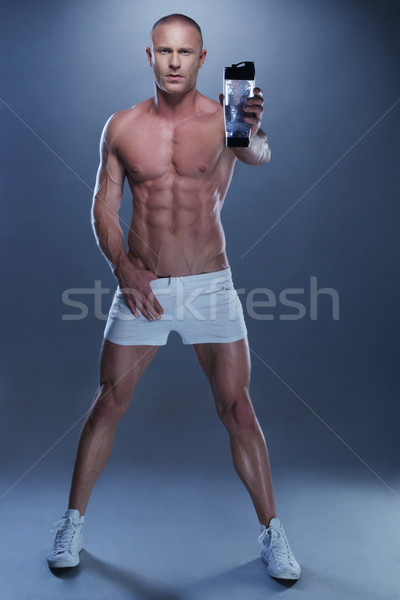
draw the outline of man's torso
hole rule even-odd
[[[155,113],[153,99],[146,100],[128,110],[116,113],[115,135],[109,142],[123,164],[133,198],[133,215],[128,237],[129,257],[135,267],[150,269],[158,276],[180,276],[219,270],[228,266],[225,250],[225,240],[220,218],[220,212],[232,176],[235,160],[233,153],[224,144],[224,124],[222,108],[215,102],[199,94],[199,100],[194,116],[172,122]]]

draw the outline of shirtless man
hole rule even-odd
[[[96,238],[118,281],[118,286],[106,325],[100,360],[100,384],[80,435],[71,486],[68,509],[58,523],[54,545],[47,562],[53,568],[76,566],[79,562],[84,515],[92,489],[110,457],[117,424],[128,408],[137,383],[160,346],[165,344],[170,330],[178,330],[185,344],[192,344],[199,362],[209,381],[219,416],[228,430],[234,466],[250,495],[260,523],[261,558],[267,563],[270,576],[286,579],[299,579],[300,568],[291,551],[281,523],[276,514],[267,448],[249,396],[250,362],[247,334],[240,302],[232,283],[220,214],[237,159],[249,165],[266,164],[270,158],[267,136],[260,128],[263,106],[262,91],[257,87],[247,102],[247,122],[251,124],[250,145],[246,148],[229,148],[225,146],[224,113],[220,104],[200,94],[196,88],[197,75],[206,58],[200,27],[191,18],[175,14],[160,19],[153,27],[150,47],[145,50],[155,78],[155,95],[129,109],[114,113],[105,124],[100,146],[101,159],[95,189],[92,214]],[[127,254],[118,216],[125,176],[128,180],[133,199],[133,217],[129,233]]]

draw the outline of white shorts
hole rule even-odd
[[[233,284],[230,267],[219,271],[179,277],[161,277],[150,282],[150,286],[164,311],[160,319],[148,320],[140,313],[138,318],[134,317],[126,303],[118,285],[110,310],[104,333],[104,337],[112,342],[122,345],[165,345],[170,331],[177,331],[185,344],[233,342],[248,336],[241,303]]]

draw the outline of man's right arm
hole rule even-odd
[[[137,271],[129,260],[126,252],[124,236],[120,224],[118,212],[120,208],[124,185],[125,169],[112,142],[115,137],[115,115],[111,115],[103,130],[100,142],[100,162],[97,174],[92,207],[92,225],[97,242],[118,281],[127,303],[134,316],[139,317],[138,308],[145,317],[152,321],[152,313],[157,319],[163,310],[151,290],[150,281],[157,277],[150,271]]]
[[[92,224],[97,243],[102,251],[116,276],[119,269],[128,261],[123,234],[119,220],[118,212],[120,208],[125,176],[125,170],[115,152],[109,148],[110,132],[113,126],[112,121],[114,115],[107,121],[102,133],[100,143],[100,162],[97,174],[92,207]]]

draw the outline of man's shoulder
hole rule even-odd
[[[198,92],[200,106],[203,111],[209,113],[218,113],[222,111],[222,107],[220,103],[210,98],[203,95]]]
[[[149,105],[152,100],[151,98],[138,103],[129,108],[117,111],[110,116],[106,123],[107,128],[117,129],[118,127],[126,125],[126,122],[134,120],[138,118],[145,112],[149,109]]]
[[[143,114],[149,110],[152,99],[151,98],[140,102],[127,109],[118,110],[110,116],[105,124],[103,131],[103,137],[107,142],[108,144],[117,139],[120,133],[126,131],[127,126],[135,123],[135,121],[140,119]]]

